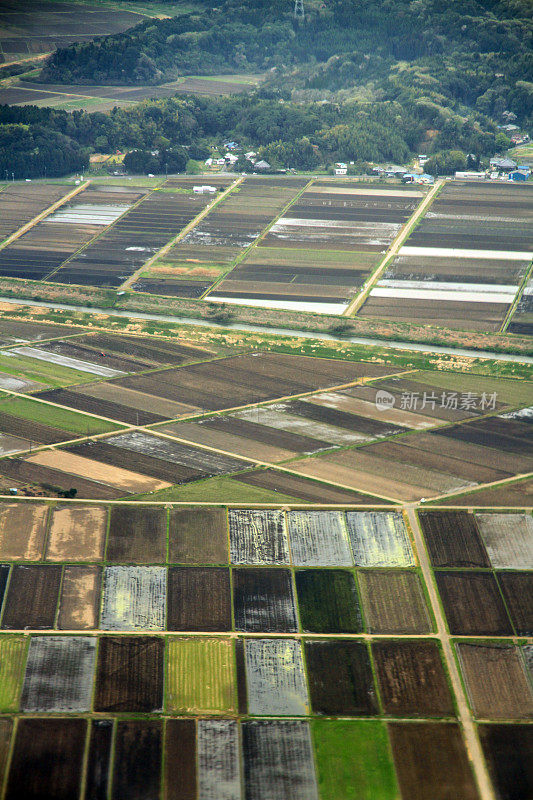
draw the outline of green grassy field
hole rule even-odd
[[[460,392],[473,392],[479,394],[484,392],[488,394],[496,393],[498,401],[508,403],[514,406],[533,404],[533,382],[529,381],[512,380],[488,376],[448,372],[420,371],[409,376],[410,380],[425,382],[441,389]]]
[[[54,427],[70,432],[86,435],[89,430],[92,435],[120,429],[122,425],[104,421],[92,416],[81,414],[41,402],[29,399],[18,398],[0,401],[0,412]]]
[[[88,373],[24,356],[9,356],[1,354],[0,359],[0,370],[21,378],[25,378],[54,387],[62,387],[70,384],[85,383],[90,379]]]
[[[336,720],[313,720],[311,724],[316,757],[320,796],[328,800],[396,800],[399,796],[391,755],[389,749],[386,727],[381,721],[371,720],[348,721]]]
[[[275,492],[271,492],[262,488],[250,486],[227,477],[215,477],[179,486],[174,486],[151,494],[141,495],[130,499],[149,499],[155,501],[199,502],[255,503],[291,503],[300,502],[295,498]]]
[[[235,660],[232,641],[228,639],[212,638],[173,638],[168,639],[166,686],[168,708],[174,712],[215,714],[220,713],[236,713],[237,700],[236,691]]]

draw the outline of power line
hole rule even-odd
[[[294,13],[294,17],[297,19],[304,20],[305,18],[304,4],[304,0],[295,0]]]

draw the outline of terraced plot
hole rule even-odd
[[[447,183],[390,265],[359,312],[359,316],[432,323],[441,327],[488,331],[499,331],[533,256],[533,226],[531,222],[533,195],[530,187],[505,183]]]

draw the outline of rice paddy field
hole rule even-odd
[[[132,497],[160,501],[214,501],[283,502],[380,505],[417,501],[472,503],[527,507],[532,471],[530,417],[533,394],[530,382],[467,374],[452,373],[409,370],[391,364],[335,359],[254,350],[213,339],[208,343],[90,331],[85,329],[5,320],[0,343],[0,486],[49,494],[73,491],[78,498],[100,500]]]
[[[356,184],[352,181],[338,181],[314,180],[274,222],[260,241],[215,289],[209,298],[251,305],[328,313],[341,313],[372,271],[379,263],[397,235],[424,197],[423,191],[408,190],[402,187],[381,189]]]
[[[298,178],[274,178],[249,176],[242,181],[172,248],[158,259],[133,287],[138,291],[184,297],[200,297],[224,275],[261,234],[265,228],[306,185],[306,180]],[[216,185],[220,178],[209,176],[204,181],[210,185]]]
[[[531,221],[532,190],[530,186],[514,187],[510,184],[448,182],[433,201],[419,224],[415,226],[396,256],[388,265],[360,311],[359,316],[410,321],[424,321],[441,327],[485,331],[498,331],[506,324],[508,315],[518,291],[529,270],[533,253],[533,225]],[[520,326],[520,317],[525,313],[527,319],[529,294],[525,294],[515,323]],[[509,329],[517,332],[529,332],[519,327]]]
[[[509,785],[523,787],[520,797],[527,797],[532,784],[527,769],[533,701],[530,677],[533,643],[527,585],[532,573],[531,511],[419,510],[417,516],[395,509],[255,507],[5,499],[0,500],[0,764],[4,797],[130,797],[250,800],[401,800],[456,797],[483,800],[480,776],[492,783],[496,798],[505,798]],[[477,623],[457,630],[448,610],[450,589],[440,576],[490,577],[497,590],[485,597],[481,584],[456,596],[458,618]],[[498,626],[479,628],[493,614]],[[494,614],[486,599],[503,604]]]

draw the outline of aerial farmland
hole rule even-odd
[[[138,182],[6,185],[0,193],[6,212],[0,263],[5,295],[0,310],[0,798],[207,800],[448,800],[525,800],[533,714],[532,667],[533,484],[531,364],[526,355],[499,361],[482,352],[397,350],[377,341],[275,335],[231,323],[181,324],[179,317],[126,312],[119,302],[192,303],[225,313],[234,307],[338,320],[437,319],[445,330],[505,337],[514,324],[526,325],[531,246],[528,187],[452,184],[428,188],[321,178],[209,176],[209,191],[197,192],[198,178],[177,176]],[[26,304],[18,289],[47,293]]]

